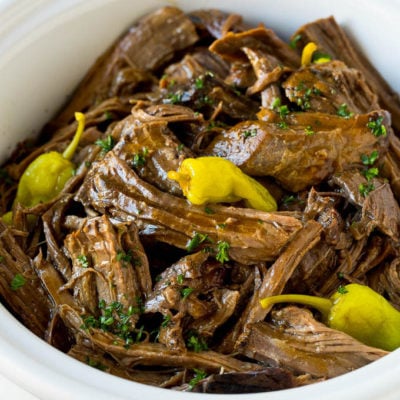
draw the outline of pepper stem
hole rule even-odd
[[[75,112],[75,118],[78,124],[76,132],[71,142],[65,150],[62,155],[64,159],[71,160],[74,154],[79,143],[80,139],[85,127],[85,116],[84,114],[79,112]]]
[[[296,294],[283,294],[264,298],[260,300],[260,303],[263,308],[267,308],[274,304],[285,302],[293,303],[297,303],[310,306],[318,310],[322,314],[323,320],[327,321],[330,312],[333,304],[331,300],[324,298],[315,296]]]

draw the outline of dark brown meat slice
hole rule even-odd
[[[360,71],[347,67],[342,61],[333,61],[328,63],[318,64],[314,64],[292,73],[282,85],[285,90],[286,96],[294,103],[298,105],[304,110],[322,112],[330,114],[336,114],[342,105],[345,104],[349,112],[360,113],[367,113],[381,108],[378,103],[378,98],[371,90]]]
[[[288,67],[283,67],[277,59],[261,50],[243,47],[242,50],[248,58],[254,70],[257,80],[247,89],[246,94],[250,96],[256,93],[263,91],[272,84],[277,83],[282,76],[290,70]],[[276,89],[278,89],[279,85],[276,85]],[[265,107],[269,105],[261,104]]]
[[[76,111],[84,111],[99,101],[109,97],[122,74],[131,74],[133,79],[137,82],[137,74],[141,73],[148,80],[147,75],[139,71],[155,71],[174,56],[175,52],[185,49],[199,40],[194,25],[182,11],[173,7],[164,7],[142,18],[120,39],[105,53],[99,58],[86,75],[69,103],[57,119],[58,123],[62,124],[71,119]]]
[[[266,392],[291,388],[298,386],[295,376],[287,370],[276,367],[269,367],[259,371],[243,373],[233,373],[213,374],[197,384],[192,390],[192,392],[226,394],[251,393]]]
[[[195,368],[202,369],[210,373],[215,372],[220,372],[221,368],[228,372],[235,372],[254,371],[262,369],[260,365],[253,363],[238,360],[233,357],[220,354],[213,351],[205,351],[197,352],[187,351],[185,352],[168,350],[163,344],[147,342],[135,343],[127,347],[122,339],[108,332],[98,329],[82,329],[83,321],[79,314],[72,308],[66,305],[60,306],[60,314],[67,325],[77,334],[79,334],[91,342],[94,347],[106,353],[119,360],[120,364],[128,368],[139,366],[161,366],[185,368]]]
[[[120,138],[114,149],[116,155],[131,165],[136,170],[140,177],[164,191],[178,195],[182,194],[181,190],[177,182],[167,179],[167,172],[171,170],[177,170],[184,159],[193,155],[191,151],[181,144],[168,127],[168,119],[174,120],[174,118],[168,118],[154,117],[152,122],[148,122],[142,123],[139,118],[144,114],[139,111],[133,113],[133,115],[124,119],[116,125],[112,133],[114,137]],[[175,120],[180,118],[175,116]]]
[[[351,226],[352,235],[358,240],[369,235],[376,227],[383,233],[391,238],[396,242],[399,242],[400,224],[400,211],[399,206],[388,183],[384,183],[380,180],[374,179],[371,183],[375,188],[366,197],[361,194],[360,190],[360,186],[369,184],[365,177],[355,170],[350,170],[334,176],[330,181],[341,188],[343,194],[349,202],[361,207],[361,215],[359,219],[354,219]]]
[[[168,104],[177,103],[190,107],[197,111],[209,116],[210,119],[216,112],[237,120],[248,119],[255,119],[259,108],[259,103],[247,96],[243,95],[234,88],[225,83],[224,81],[211,73],[207,73],[194,79],[167,87],[162,90],[163,102]]]
[[[298,48],[303,48],[307,43],[311,41],[316,43],[321,51],[327,53],[335,59],[341,60],[347,65],[360,71],[364,76],[367,83],[378,96],[381,107],[388,110],[392,114],[393,125],[398,132],[400,129],[400,101],[397,93],[392,90],[388,84],[371,64],[369,60],[354,46],[346,33],[337,23],[333,16],[325,19],[320,19],[316,21],[305,25],[298,30],[292,37],[300,35],[301,39],[297,43]]]
[[[33,268],[32,261],[25,253],[18,244],[13,232],[0,220],[0,297],[4,303],[14,315],[18,317],[23,324],[35,334],[40,337],[44,338],[50,316],[53,308],[51,303],[44,292],[40,281]]]
[[[279,213],[266,213],[251,209],[243,209],[213,205],[214,214],[208,215],[203,206],[194,206],[185,200],[160,191],[151,185],[141,180],[133,170],[122,160],[118,159],[111,150],[103,160],[92,167],[87,176],[85,182],[77,194],[77,200],[81,201],[85,206],[91,206],[103,213],[106,212],[123,221],[137,221],[141,234],[172,245],[179,248],[186,249],[191,239],[198,233],[208,235],[211,247],[216,245],[218,241],[225,241],[229,243],[229,256],[233,259],[245,264],[274,259],[303,225],[295,216]]]
[[[389,263],[373,271],[368,278],[370,288],[371,287],[377,292],[388,298],[388,299],[396,308],[400,310],[400,258],[396,257]]]
[[[300,65],[300,59],[296,52],[290,48],[288,44],[283,41],[271,30],[264,27],[258,27],[244,32],[236,33],[229,32],[220,39],[214,41],[210,47],[210,50],[218,54],[223,58],[229,61],[235,61],[242,60],[246,61],[246,56],[242,50],[245,47],[254,50],[261,50],[275,57],[281,63],[285,66],[296,68]]]
[[[64,243],[73,264],[73,274],[68,286],[74,286],[75,295],[91,314],[97,315],[99,300],[104,301],[108,305],[118,301],[126,311],[130,306],[138,307],[138,299],[143,298],[137,271],[141,270],[148,271],[148,264],[143,250],[139,241],[135,241],[137,238],[134,223],[127,228],[121,225],[116,231],[106,216],[87,219],[81,228],[66,237]],[[133,238],[128,237],[133,234]]]
[[[197,10],[193,11],[188,14],[192,21],[200,32],[201,36],[210,35],[216,39],[223,37],[229,31],[239,32],[244,30],[248,27],[242,22],[242,16],[237,14],[229,14],[217,9],[206,9],[204,10]]]
[[[278,124],[279,120],[271,121],[245,121],[218,135],[206,149],[205,154],[227,158],[248,174],[261,176],[266,175],[274,177],[287,189],[295,192],[317,184],[334,173],[361,163],[361,155],[370,153],[376,149],[383,157],[388,145],[386,136],[375,137],[367,125],[370,121],[382,117],[387,130],[390,130],[390,115],[385,111],[381,110],[368,114],[359,115],[348,119],[321,113],[292,113],[286,117],[287,129],[282,129]]]
[[[211,73],[217,76],[218,78],[223,79],[228,75],[229,69],[228,63],[226,62],[217,55],[211,52],[207,48],[199,47],[192,53],[187,54],[178,62],[170,65],[164,70],[163,79],[166,79],[169,84],[181,83],[207,73]]]
[[[264,276],[258,283],[255,288],[252,297],[248,302],[244,311],[232,330],[225,338],[222,347],[224,352],[230,352],[234,350],[246,336],[248,327],[250,324],[264,320],[269,311],[268,309],[263,309],[260,305],[260,300],[265,297],[281,294],[292,275],[304,257],[320,240],[322,226],[313,220],[307,222],[303,229],[297,232],[296,236],[292,240],[286,247],[279,257],[267,271]]]
[[[144,384],[160,387],[170,387],[174,377],[177,377],[181,382],[183,378],[181,370],[178,368],[174,368],[166,369],[154,367],[154,370],[148,370],[144,371],[139,369],[128,369],[122,366],[115,360],[102,351],[97,351],[87,346],[83,343],[78,343],[69,350],[67,354],[72,357],[92,367],[119,377]]]
[[[248,357],[302,374],[310,374],[317,377],[331,378],[351,371],[378,359],[387,354],[386,351],[366,346],[344,333],[331,329],[314,319],[310,311],[293,306],[289,306],[273,313],[273,324],[262,322],[257,323],[250,326],[250,333],[247,339],[240,348],[240,352]]]
[[[63,224],[66,210],[71,201],[71,195],[62,198],[57,202],[42,216],[43,226],[43,231],[46,239],[48,256],[57,270],[59,271],[65,280],[71,279],[72,269],[70,262],[62,250],[62,241],[64,237],[64,232],[65,232]]]

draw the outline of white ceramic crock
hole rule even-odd
[[[400,90],[400,2],[396,0],[334,0],[169,0],[0,0],[0,159],[4,159],[20,139],[35,134],[60,106],[98,55],[139,16],[166,4],[178,6],[186,10],[212,7],[243,14],[247,21],[255,23],[262,21],[286,38],[300,25],[317,18],[334,15],[396,90]],[[14,319],[4,308],[0,306],[0,374],[40,399],[56,400],[71,399],[138,399],[189,400],[232,399],[233,395],[211,395],[176,392],[129,382],[106,374],[77,361],[52,348],[32,334]],[[400,351],[396,351],[381,360],[343,376],[310,386],[277,392],[246,395],[234,395],[234,399],[263,400],[335,400],[340,399],[353,400],[400,399]]]

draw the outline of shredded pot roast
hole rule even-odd
[[[294,303],[261,308],[260,299],[285,293],[314,295],[327,298],[350,283],[367,285],[400,310],[399,206],[400,178],[400,104],[396,95],[358,50],[332,16],[302,26],[287,44],[266,26],[249,27],[240,16],[213,10],[200,10],[186,14],[174,7],[165,7],[142,18],[95,62],[61,112],[45,126],[37,142],[22,142],[1,170],[1,214],[10,216],[0,222],[0,291],[2,302],[31,331],[65,353],[93,367],[133,381],[178,390],[214,393],[243,393],[278,390],[318,382],[357,369],[387,354],[323,323],[318,311]],[[187,200],[177,182],[168,178],[168,171],[177,171],[185,158],[223,157],[263,185],[276,200],[278,211],[266,212],[248,207],[243,201],[210,203],[195,205]],[[75,111],[83,114],[87,122],[71,161],[75,167],[72,176],[50,200],[23,204],[16,200],[17,187],[28,166],[44,153],[65,151],[76,131]],[[223,176],[208,176],[218,192]],[[39,168],[52,176],[49,160]]]

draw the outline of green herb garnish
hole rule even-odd
[[[204,87],[204,79],[203,77],[199,77],[195,79],[195,88],[198,89],[203,89]]]
[[[257,134],[257,129],[252,129],[250,130],[246,130],[242,132],[242,137],[243,135],[244,139],[246,139],[250,137],[255,137]]]
[[[109,135],[105,138],[107,139],[99,139],[95,141],[95,144],[99,146],[101,149],[102,153],[106,153],[113,149],[114,145],[115,145],[113,137],[110,135]]]
[[[91,366],[92,367],[102,371],[106,371],[108,368],[100,362],[92,359],[88,356],[87,355],[86,360],[87,365]]]
[[[366,183],[368,184],[361,183],[359,186],[359,191],[362,196],[365,197],[372,191],[376,188],[375,187],[373,183]]]
[[[351,118],[354,114],[352,111],[351,113],[349,109],[348,111],[348,106],[346,103],[342,103],[337,110],[337,115],[346,119]]]
[[[26,281],[25,277],[21,274],[17,273],[13,278],[10,285],[12,290],[17,290],[23,286],[25,285]]]
[[[177,277],[177,283],[180,285],[182,285],[184,280],[184,276],[183,274],[179,274]]]
[[[217,249],[216,260],[220,262],[220,263],[224,263],[230,261],[230,259],[228,253],[230,246],[230,245],[228,242],[224,241],[219,241],[217,244]]]
[[[187,251],[190,252],[194,251],[199,245],[206,241],[212,242],[211,241],[207,234],[202,234],[197,232],[194,236],[188,243],[186,247]]]
[[[195,333],[191,333],[187,340],[186,345],[188,349],[192,349],[195,352],[199,352],[203,351],[208,350],[208,346],[204,338],[200,336]]]
[[[87,256],[83,255],[79,255],[77,258],[78,261],[82,268],[88,268],[89,266],[89,262]]]
[[[370,155],[362,154],[361,156],[361,160],[363,164],[368,166],[373,165],[378,158],[379,156],[379,154],[377,150],[374,150]]]
[[[185,287],[187,288],[183,288],[180,292],[180,293],[182,297],[182,299],[184,299],[188,297],[194,290],[194,289],[190,287]]]
[[[382,116],[381,116],[374,120],[370,120],[367,124],[367,126],[372,132],[376,137],[382,136],[386,136],[387,133],[386,128],[383,124],[384,117]]]
[[[146,164],[146,160],[149,153],[149,151],[147,147],[144,147],[141,152],[134,154],[132,161],[133,166],[136,168],[142,167]]]
[[[305,128],[305,133],[307,136],[314,135],[315,133],[315,132],[310,125]]]
[[[292,38],[289,44],[289,45],[292,49],[296,49],[298,42],[301,40],[302,36],[301,34],[298,34]]]
[[[199,382],[207,377],[207,373],[203,370],[198,369],[194,369],[194,377],[188,382],[190,390],[192,390]]]
[[[340,285],[337,290],[338,293],[343,294],[344,294],[348,293],[348,291],[345,286]]]

